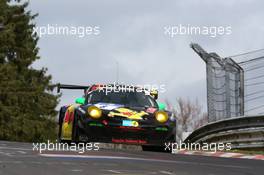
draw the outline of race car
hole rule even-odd
[[[59,113],[59,128],[58,137],[61,142],[94,142],[132,144],[141,145],[143,150],[158,150],[163,148],[165,143],[170,142],[175,142],[176,126],[175,117],[172,112],[166,110],[164,103],[157,103],[158,94],[157,90],[150,90],[139,87],[123,85],[98,85],[84,86],[72,85],[58,84],[58,94],[61,89],[84,89],[84,96],[76,99],[74,104],[62,106]]]

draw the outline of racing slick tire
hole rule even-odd
[[[75,113],[74,115],[74,119],[72,131],[72,142],[77,143],[81,142],[80,141],[79,138],[80,134],[80,130],[78,126],[78,117]]]
[[[170,150],[166,150],[165,144],[164,142],[164,146],[147,145],[143,145],[141,146],[143,151],[147,151],[158,152],[170,152]],[[170,143],[175,143],[176,138],[175,137],[173,134],[170,139],[171,140]]]

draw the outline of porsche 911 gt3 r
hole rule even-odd
[[[61,107],[59,115],[59,141],[78,142],[95,142],[116,143],[133,144],[142,145],[143,150],[155,149],[163,147],[165,142],[175,142],[175,118],[171,112],[165,110],[165,105],[156,103],[157,91],[151,91],[144,89],[139,90],[137,87],[126,86],[122,86],[100,85],[85,86],[67,85],[58,85],[58,91],[63,88],[68,89],[84,89],[84,96],[75,100],[76,104],[68,105]]]

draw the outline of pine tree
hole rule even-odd
[[[58,96],[52,94],[53,86],[51,82],[51,76],[47,74],[47,69],[43,68],[39,70],[32,68],[32,63],[40,58],[38,55],[38,49],[37,45],[38,39],[37,35],[34,31],[35,24],[33,22],[37,15],[32,15],[30,11],[26,11],[27,3],[22,4],[17,2],[12,2],[12,4],[6,0],[0,0],[0,139],[24,141],[43,141],[47,139],[52,139],[56,138],[55,131],[56,126],[54,121],[54,117],[57,113],[55,109],[58,103]]]

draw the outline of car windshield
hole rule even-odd
[[[88,95],[87,96],[87,103],[93,103],[91,104],[98,103],[107,103],[122,104],[126,106],[141,107],[151,107],[158,108],[158,106],[156,102],[151,96],[147,95],[143,92],[114,92],[114,91],[105,93],[107,92],[97,90],[92,92]]]

